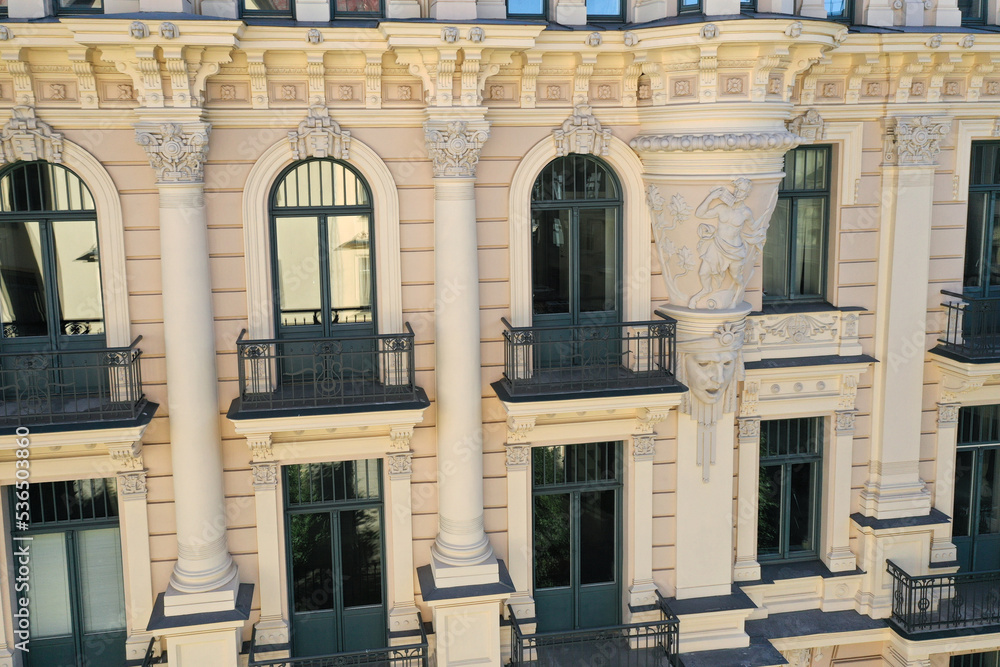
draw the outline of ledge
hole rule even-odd
[[[681,667],[770,667],[790,664],[768,641],[758,642],[751,640],[751,644],[747,647],[731,649],[715,650],[680,654]]]
[[[241,410],[241,401],[239,397],[234,398],[227,413],[227,418],[235,422],[246,420],[261,419],[290,418],[323,415],[374,413],[393,411],[422,410],[429,407],[430,403],[425,392],[422,388],[416,387],[417,400],[396,402],[378,403],[360,403],[351,405],[294,407],[263,410]]]
[[[948,350],[945,345],[938,345],[928,351],[932,354],[961,363],[979,366],[994,364],[1000,365],[1000,353],[996,356],[979,358],[969,357]]]
[[[859,568],[851,571],[839,572],[833,572],[820,560],[811,560],[788,563],[761,563],[761,576],[759,580],[739,582],[741,586],[751,586],[774,583],[778,581],[812,577],[833,578],[864,574],[865,572]]]
[[[765,360],[746,362],[744,367],[748,370],[775,369],[782,368],[812,366],[842,365],[853,364],[868,364],[877,362],[876,358],[863,354],[854,356],[846,356],[830,355],[803,357],[766,359]]]
[[[125,429],[141,427],[148,425],[160,404],[147,401],[136,418],[130,419],[77,422],[68,422],[56,424],[36,425],[27,424],[23,425],[31,434],[46,433],[57,433],[104,430]],[[14,435],[18,427],[14,426],[0,428],[0,437]],[[80,412],[80,416],[86,416],[86,412]]]
[[[929,514],[924,516],[894,518],[890,519],[879,519],[872,517],[868,517],[860,513],[851,514],[851,518],[858,526],[875,530],[883,530],[941,524],[950,523],[952,519],[936,508],[932,508]]]
[[[508,595],[516,590],[503,560],[498,559],[499,577],[499,582],[489,584],[462,586],[447,588],[438,588],[434,581],[430,565],[425,565],[417,568],[417,573],[422,599],[427,602],[455,599]]]
[[[666,604],[673,613],[678,616],[757,608],[757,605],[735,584],[730,595],[714,596],[677,600],[673,598],[665,599]]]
[[[865,308],[856,306],[848,307],[838,307],[824,301],[822,302],[813,301],[811,302],[779,302],[763,303],[761,310],[751,312],[748,316],[752,317],[765,315],[788,314],[816,312],[866,312]]]
[[[752,640],[767,640],[825,634],[868,631],[883,631],[888,625],[885,620],[872,618],[854,611],[840,611],[824,612],[817,609],[770,614],[766,619],[745,621],[745,630]]]
[[[247,583],[241,583],[238,591],[235,609],[224,611],[182,615],[169,617],[164,614],[164,593],[158,593],[151,616],[146,628],[148,632],[153,632],[189,626],[200,626],[249,620],[250,616],[254,585]]]
[[[490,384],[499,399],[505,403],[524,403],[620,397],[684,393],[689,390],[686,386],[676,381],[672,384],[658,387],[625,388],[621,389],[588,391],[582,390],[569,392],[545,393],[511,396],[503,385],[501,380]]]

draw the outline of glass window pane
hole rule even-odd
[[[328,610],[333,608],[333,562],[331,540],[331,517],[329,513],[317,513],[313,514],[296,514],[289,517],[289,539],[292,561],[292,581],[294,612]]]
[[[987,223],[989,225],[988,238],[991,253],[989,269],[989,287],[994,288],[1000,286],[1000,204],[1000,193],[995,192],[991,193],[992,204]]]
[[[617,287],[618,281],[617,213],[616,209],[579,209],[579,295],[581,312],[600,312],[617,310]]]
[[[984,255],[985,248],[983,243],[989,206],[990,193],[982,192],[969,192],[969,200],[967,222],[965,256],[964,286],[971,288],[982,288],[983,266],[986,259]],[[993,237],[991,232],[988,237]]]
[[[997,460],[998,448],[985,448],[980,451],[979,488],[978,535],[995,534],[1000,533],[1000,492],[998,492],[997,485],[1000,481],[1000,467]]]
[[[781,509],[782,465],[761,466],[759,472],[758,531],[757,550],[759,556],[775,556],[779,555],[781,528]]]
[[[570,494],[546,494],[534,496],[533,526],[535,589],[570,586]]]
[[[799,198],[796,203],[795,236],[795,259],[793,291],[799,296],[821,296],[826,251],[825,226],[826,198]]]
[[[370,274],[370,256],[369,219],[367,215],[327,217],[328,241],[330,269],[331,320],[333,324],[367,322],[372,322],[372,298]]]
[[[99,11],[103,8],[103,4],[101,0],[59,0],[58,5],[60,11],[71,12],[76,12]]]
[[[4,338],[47,335],[46,287],[43,270],[42,231],[39,222],[0,222],[0,305],[3,322],[3,334]]]
[[[321,310],[319,250],[317,241],[318,229],[318,219],[314,217],[288,217],[275,219],[278,287],[280,310],[280,321],[282,326],[296,326],[321,324]]]
[[[84,632],[91,633],[121,630],[125,628],[125,616],[120,533],[118,528],[78,531],[79,570],[83,626]]]
[[[51,223],[54,242],[54,259],[60,317],[60,333],[64,335],[104,334],[103,306],[96,222],[85,220],[81,221],[55,221]]]
[[[535,314],[558,313],[569,313],[570,213],[568,209],[532,211],[532,259],[533,309]]]
[[[584,585],[615,581],[616,563],[616,490],[606,490],[598,492],[580,492],[580,582]]]
[[[381,10],[379,0],[336,0],[336,7],[335,11],[337,14],[350,13],[377,13]]]
[[[974,511],[972,492],[974,479],[973,474],[973,467],[976,451],[968,449],[964,450],[958,449],[956,457],[953,521],[953,537],[967,537],[971,535],[971,522]]]
[[[772,216],[768,230],[762,258],[763,293],[766,298],[787,298],[789,293],[786,281],[788,274],[789,241],[791,201],[786,198],[779,198]]]
[[[848,10],[847,0],[825,0],[826,11],[829,18],[834,18],[847,17],[847,8]]]
[[[36,535],[31,543],[31,570],[29,574],[29,583],[31,594],[29,609],[32,637],[39,638],[72,635],[71,602],[69,584],[66,533],[50,533]]]
[[[614,16],[616,17],[621,15],[621,0],[586,0],[586,8],[588,16]]]
[[[815,463],[787,465],[788,473],[788,482],[790,486],[789,505],[787,513],[788,519],[788,550],[789,556],[799,551],[816,551],[815,538],[815,510],[816,472],[818,467]]]
[[[508,0],[508,14],[513,15],[536,15],[541,16],[544,12],[543,0]]]
[[[381,533],[381,513],[379,509],[371,508],[360,510],[349,510],[340,512],[341,565],[342,571],[343,603],[344,607],[352,607],[382,604],[382,556]]]
[[[244,0],[244,11],[254,11],[284,13],[290,13],[291,9],[291,4],[290,0]]]

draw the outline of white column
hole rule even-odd
[[[425,125],[426,142],[434,170],[435,220],[435,336],[439,532],[432,549],[431,565],[436,585],[441,588],[498,582],[498,563],[484,530],[482,395],[478,253],[475,196],[475,170],[481,148],[488,136],[488,123],[480,116],[473,120],[437,119],[433,113]]]
[[[411,633],[420,629],[421,617],[414,600],[411,480],[412,474],[412,451],[408,449],[412,427],[404,438],[393,438],[394,443],[402,443],[404,448],[387,453],[388,494],[386,508],[391,514],[389,521],[389,552],[391,561],[390,582],[392,594],[389,615],[389,633]],[[412,643],[414,638],[411,634],[390,637],[390,644]]]
[[[168,122],[179,110],[173,109],[156,117],[145,115],[136,128],[138,143],[144,148],[157,175],[167,389],[178,557],[165,598],[165,614],[169,616],[234,609],[238,584],[237,569],[227,549],[215,339],[204,192],[203,168],[208,150],[209,124],[194,119],[185,123]]]
[[[953,517],[954,507],[954,494],[958,422],[960,404],[939,402],[937,406],[938,411],[937,424],[937,439],[935,456],[936,466],[933,507],[950,517]],[[951,540],[935,536],[931,548],[930,563],[941,563],[954,561],[957,557],[957,549]]]
[[[912,285],[928,283],[929,273],[934,167],[940,148],[940,141],[950,130],[950,120],[924,116],[887,119],[884,151],[882,208],[877,313],[874,356],[880,360],[874,370],[872,406],[872,452],[868,479],[861,493],[861,508],[864,515],[881,519],[928,515],[931,504],[930,495],[919,475],[919,449],[926,342],[926,294]]]
[[[735,581],[753,581],[761,579],[760,566],[756,559],[759,491],[759,464],[760,416],[741,416],[738,420],[738,470],[736,555],[733,577]]]
[[[509,604],[518,618],[535,618],[535,611],[531,585],[532,579],[532,494],[530,472],[531,448],[530,444],[521,442],[513,443],[508,442],[506,446],[508,546],[507,566],[516,591],[509,599]],[[535,625],[531,625],[525,632],[532,632]]]
[[[628,605],[633,608],[644,607],[657,604],[656,592],[657,588],[653,580],[653,472],[655,453],[655,434],[650,432],[632,435],[632,459],[629,463],[630,468],[628,494],[631,498],[630,506],[632,513],[629,529],[630,535],[629,543],[631,551],[631,580],[629,588]],[[630,612],[627,616],[632,623],[646,620],[641,614]],[[658,618],[658,610],[653,617]]]
[[[856,558],[850,548],[851,480],[855,410],[837,411],[833,420],[834,432],[829,440],[823,459],[823,478],[821,512],[822,526],[821,545],[821,558],[831,572],[847,572],[856,570]]]

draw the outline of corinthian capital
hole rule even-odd
[[[946,117],[918,116],[920,117],[899,117],[886,119],[885,144],[884,156],[886,163],[907,166],[935,165],[941,151],[940,142],[951,130],[951,119]]]
[[[474,177],[481,150],[489,135],[489,123],[484,120],[467,121],[463,120],[430,120],[425,123],[425,140],[428,152],[433,164],[434,177]]]
[[[208,151],[208,139],[211,129],[211,124],[198,121],[189,123],[141,123],[136,126],[136,141],[146,152],[151,165],[157,171],[157,182],[162,183],[198,183],[204,181],[204,165]]]

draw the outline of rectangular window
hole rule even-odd
[[[333,0],[333,18],[376,18],[383,16],[382,4],[381,0]]]
[[[508,18],[535,18],[544,19],[547,15],[547,6],[545,0],[507,0],[507,14]]]
[[[292,18],[293,14],[293,4],[292,0],[243,0],[242,5],[242,16],[272,16]]]
[[[1000,405],[963,406],[959,412],[958,436],[955,467],[952,539],[957,551],[957,559],[963,571],[984,571],[1000,569],[1000,493],[994,492],[1000,484]]]
[[[757,4],[756,0],[741,0],[740,6],[742,11],[749,11],[753,12],[757,10]]]
[[[620,0],[586,0],[586,6],[588,21],[600,20],[611,21],[624,21],[624,3]]]
[[[1000,296],[1000,206],[1000,141],[972,142],[964,278],[964,291],[971,296]]]
[[[57,0],[54,4],[55,8],[56,15],[80,14],[103,13],[103,0]]]
[[[695,13],[702,13],[702,4],[701,0],[678,0],[678,14]]]
[[[962,17],[961,21],[962,25],[979,25],[984,24],[986,20],[987,6],[986,0],[958,0],[958,6]]]
[[[761,561],[783,561],[813,559],[818,555],[819,515],[819,497],[823,434],[823,417],[761,421],[757,557]]]
[[[827,146],[808,146],[789,151],[785,156],[785,176],[780,186],[778,201],[772,216],[763,255],[763,298],[768,301],[820,301],[824,298],[826,281],[831,169],[831,148]]]
[[[853,0],[825,0],[825,5],[827,13],[827,18],[831,20],[851,24],[853,23]]]
[[[949,663],[950,667],[1000,667],[1000,652],[987,652],[985,653],[980,653],[952,656]]]

